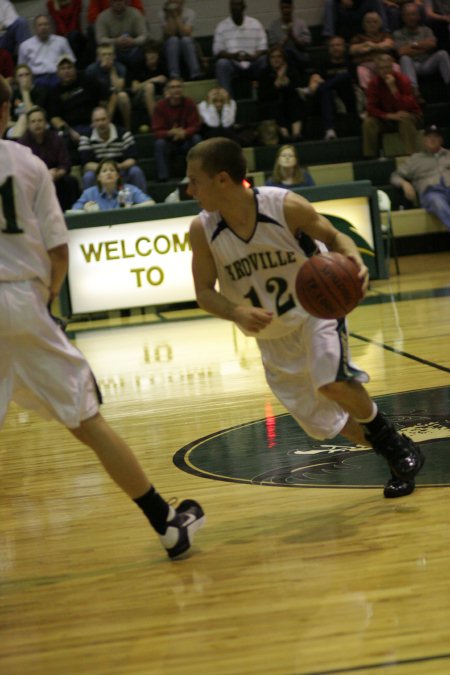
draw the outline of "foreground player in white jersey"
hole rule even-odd
[[[398,497],[411,493],[415,487],[414,478],[424,463],[420,448],[410,439],[398,432],[369,396],[362,383],[368,381],[368,376],[353,365],[348,356],[346,320],[321,320],[307,314],[296,300],[294,284],[297,271],[306,257],[324,248],[352,257],[358,264],[365,294],[368,284],[368,272],[352,239],[334,228],[328,220],[317,213],[309,202],[295,193],[281,188],[267,187],[250,190],[243,186],[246,170],[245,158],[239,145],[227,139],[215,138],[200,143],[189,152],[187,174],[189,181],[188,190],[204,210],[192,222],[190,233],[193,256],[193,274],[198,304],[213,315],[235,322],[245,333],[256,337],[261,353],[267,381],[274,394],[310,436],[318,439],[333,438],[339,433],[358,444],[371,446],[386,459],[391,470],[391,477],[384,489],[385,497]]]
[[[47,307],[59,292],[67,271],[68,253],[66,226],[47,166],[28,149],[12,141],[0,141],[0,427],[11,400],[35,410],[45,417],[56,419],[68,428],[77,439],[94,450],[105,469],[120,488],[128,494],[142,510],[157,533],[170,558],[178,557],[190,548],[194,532],[205,523],[203,511],[197,502],[185,499],[175,510],[156,492],[128,445],[113,431],[99,412],[99,393],[88,364],[51,317]],[[4,133],[9,117],[10,87],[0,75],[0,137]]]

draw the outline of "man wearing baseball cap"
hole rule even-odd
[[[450,150],[443,147],[443,135],[440,129],[435,125],[431,125],[424,130],[423,139],[423,151],[412,154],[391,176],[391,184],[402,188],[405,196],[410,201],[415,201],[417,196],[421,207],[438,218],[450,232]]]
[[[62,54],[59,59],[57,65],[57,85],[54,89],[47,105],[50,121],[53,128],[63,133],[68,144],[68,147],[73,159],[79,161],[75,154],[75,149],[79,142],[81,134],[90,134],[91,115],[94,108],[102,102],[108,102],[110,95],[109,87],[92,82],[85,75],[78,72],[75,63],[70,54]]]

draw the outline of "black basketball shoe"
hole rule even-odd
[[[406,496],[410,494],[414,491],[415,487],[415,480],[403,480],[396,477],[393,474],[387,482],[384,487],[384,497],[387,498],[392,498],[390,499]]]
[[[175,510],[175,515],[167,524],[167,529],[165,534],[159,536],[161,542],[168,554],[169,558],[173,559],[178,557],[188,551],[192,544],[195,532],[203,526],[206,520],[203,509],[196,501],[187,499],[182,501]]]
[[[365,430],[365,436],[375,451],[386,459],[393,475],[394,476],[404,481],[409,481],[413,480],[423,466],[425,460],[419,446],[408,437],[399,433],[391,422],[383,415],[384,423],[381,429],[377,432],[373,434]]]

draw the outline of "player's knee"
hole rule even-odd
[[[74,428],[70,428],[69,431],[81,442],[88,445],[92,434],[92,430],[100,419],[100,413],[98,412],[86,419],[81,421],[78,427]]]
[[[343,391],[343,383],[339,382],[333,382],[325,384],[319,387],[319,392],[326,397],[331,400],[335,401],[339,400]]]

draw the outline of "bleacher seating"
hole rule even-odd
[[[446,230],[436,219],[405,201],[402,191],[390,185],[390,175],[405,154],[399,134],[386,134],[383,139],[383,158],[369,161],[363,157],[359,117],[342,114],[337,117],[337,140],[324,142],[322,120],[315,114],[308,117],[302,130],[304,140],[296,145],[302,165],[307,166],[315,181],[319,185],[368,179],[376,186],[388,193],[392,204],[392,219],[394,236],[399,239],[434,234],[442,235]],[[148,180],[148,193],[158,202],[162,202],[176,187],[185,174],[185,162],[183,158],[175,158],[171,167],[171,181],[164,183],[156,182],[155,162],[153,156],[154,139],[151,133],[136,135],[139,160]],[[421,80],[421,89],[427,102],[424,108],[424,121],[426,125],[435,123],[444,129],[444,145],[450,145],[450,105],[447,92],[438,77],[427,81]],[[278,146],[257,146],[244,148],[249,172],[256,186],[263,185],[273,166]],[[185,83],[185,93],[197,102],[203,100],[209,90],[218,84],[214,77],[212,55],[212,35],[196,37],[204,58],[207,79]],[[251,83],[245,82],[239,84],[234,94],[238,104],[237,122],[242,125],[255,126],[261,121],[255,86]],[[308,50],[311,58],[309,72],[317,71],[327,56],[327,49],[322,39],[320,26],[311,26],[310,30],[314,41]]]

